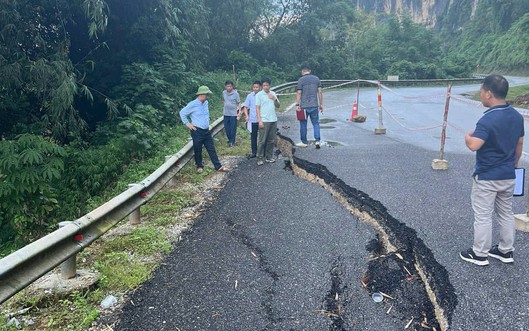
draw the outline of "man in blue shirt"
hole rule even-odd
[[[260,91],[261,87],[261,81],[254,81],[252,87],[252,92],[248,94],[245,101],[243,105],[243,111],[245,115],[247,123],[247,126],[251,132],[251,153],[248,158],[255,158],[257,154],[257,140],[259,127],[258,120],[256,112],[256,94]]]
[[[515,183],[515,169],[522,154],[524,131],[524,121],[522,115],[505,101],[509,86],[507,80],[499,75],[491,75],[485,78],[480,90],[480,98],[483,105],[488,108],[478,122],[474,130],[466,134],[465,141],[468,148],[472,151],[476,151],[476,162],[471,195],[472,206],[474,213],[474,239],[472,248],[460,253],[461,259],[474,264],[484,266],[489,264],[488,257],[494,258],[506,263],[514,262],[513,258],[515,230],[515,223],[512,208],[512,200]],[[492,247],[492,216],[495,211],[497,215],[499,226],[499,244]]]
[[[236,89],[234,89],[232,81],[229,80],[225,82],[225,89],[222,94],[223,109],[224,121],[224,127],[229,147],[233,147],[235,143],[237,127],[237,121],[239,116],[240,104],[240,97]]]
[[[195,171],[202,174],[204,166],[202,160],[202,146],[204,145],[213,164],[216,170],[226,172],[230,170],[226,167],[221,165],[216,152],[212,136],[209,129],[209,117],[208,96],[212,93],[207,86],[200,86],[196,94],[196,99],[188,103],[179,113],[182,121],[190,130],[191,136],[193,141],[194,157],[197,170]],[[187,118],[190,117],[191,121]]]

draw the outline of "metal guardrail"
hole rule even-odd
[[[149,176],[99,207],[78,219],[9,255],[0,260],[0,304],[33,282],[65,261],[73,257],[84,248],[88,246],[127,216],[145,204],[175,176],[193,156],[192,141],[189,141],[180,151],[169,158],[155,171]],[[210,127],[214,136],[223,129],[223,118],[218,118]]]
[[[474,75],[474,77],[466,78],[437,79],[429,79],[407,80],[379,80],[384,85],[418,85],[439,84],[443,83],[447,84],[452,83],[481,83],[486,75]],[[359,82],[361,86],[369,85],[374,85],[377,80],[354,80],[321,80],[321,83],[324,88],[333,86],[346,87],[349,85],[357,85]],[[278,93],[282,93],[290,90],[296,87],[297,82],[288,82],[275,87],[274,91]]]

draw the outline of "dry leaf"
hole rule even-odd
[[[393,299],[394,301],[394,298],[390,296],[389,295],[384,293],[385,292],[380,291],[379,292],[381,295],[390,299]]]
[[[409,321],[405,327],[405,329],[408,329],[409,327],[412,323],[414,319],[413,316],[410,321]]]

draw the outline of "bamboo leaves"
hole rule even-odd
[[[103,0],[85,0],[83,4],[83,8],[86,15],[89,19],[90,23],[89,24],[88,32],[91,39],[98,39],[98,32],[104,32],[108,24],[108,13],[109,9],[107,3]]]

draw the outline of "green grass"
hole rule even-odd
[[[519,96],[528,95],[529,93],[529,85],[522,85],[520,86],[511,87],[507,96],[508,101],[509,100],[513,100],[517,97]]]
[[[91,292],[88,291],[84,293],[76,291],[67,297],[59,300],[47,309],[46,314],[48,316],[46,326],[47,329],[73,330],[81,330],[86,329],[91,326],[92,322],[99,316],[99,312],[92,301],[88,298]]]
[[[105,256],[117,252],[126,252],[131,255],[148,256],[157,253],[161,253],[168,254],[170,250],[170,243],[166,239],[166,230],[163,228],[150,225],[134,228],[133,232],[129,235],[113,237],[104,244],[101,251]]]
[[[97,258],[94,263],[95,268],[100,272],[101,276],[98,286],[104,292],[119,293],[133,289],[148,279],[149,279],[156,266],[154,263],[146,263],[142,261],[136,256],[127,251],[123,252],[111,252]]]

